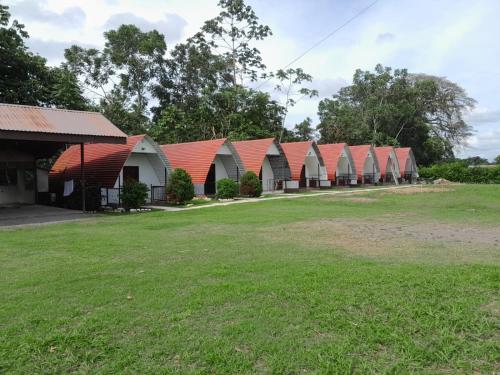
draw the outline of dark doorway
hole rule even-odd
[[[131,181],[139,182],[139,167],[137,166],[124,166],[123,169],[123,180],[124,182]]]
[[[306,178],[305,173],[305,165],[303,165],[301,171],[299,183],[299,188],[306,188],[307,186]]]
[[[216,177],[215,164],[212,164],[207,175],[207,176],[204,187],[205,193],[205,195],[214,195],[216,192]]]

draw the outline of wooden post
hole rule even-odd
[[[80,149],[81,175],[81,179],[82,199],[82,211],[86,213],[86,193],[85,172],[84,151],[84,143],[80,143]]]

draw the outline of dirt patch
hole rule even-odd
[[[423,193],[444,193],[451,192],[455,191],[455,189],[448,187],[431,187],[417,186],[413,186],[415,187],[411,187],[402,189],[396,189],[392,190],[389,192],[384,192],[380,194],[383,195],[394,194],[403,195],[407,195]]]
[[[262,230],[263,234],[274,240],[296,242],[304,242],[314,247],[330,246],[335,249],[340,249],[350,254],[371,257],[393,256],[407,260],[424,261],[436,261],[476,263],[500,263],[500,227],[494,228],[485,228],[436,223],[398,223],[380,219],[376,221],[358,220],[321,220],[295,223],[285,226],[276,226]]]
[[[351,197],[347,198],[343,198],[342,200],[359,203],[372,203],[378,201],[378,199],[366,197]]]

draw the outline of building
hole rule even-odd
[[[400,170],[400,176],[403,181],[407,181],[411,183],[419,177],[418,170],[415,158],[411,148],[407,147],[405,148],[395,148],[395,152],[397,156]]]
[[[38,188],[45,190],[46,181],[37,181],[39,176],[45,179],[46,173],[36,170],[37,160],[51,158],[68,144],[78,144],[77,148],[80,157],[77,163],[80,173],[75,176],[80,184],[85,186],[85,175],[81,167],[84,162],[83,156],[88,143],[97,143],[124,144],[127,136],[105,118],[102,114],[93,112],[75,111],[7,104],[0,104],[0,205],[32,204],[40,202]],[[83,208],[86,200],[82,196]]]
[[[128,136],[126,144],[109,144],[99,143],[86,145],[85,161],[85,173],[87,185],[98,189],[101,193],[101,205],[120,205],[120,190],[126,180],[133,180],[146,184],[150,190],[148,194],[150,199],[164,200],[165,186],[170,169],[170,165],[160,147],[147,135]],[[61,154],[53,166],[50,175],[50,183],[51,191],[57,192],[59,199],[64,195],[64,186],[65,182],[77,179],[79,175],[79,150],[77,146],[71,146]]]
[[[262,183],[263,191],[272,191],[282,189],[282,183],[284,179],[290,179],[290,169],[285,155],[279,143],[273,138],[232,142],[242,162],[245,171],[252,171],[258,176]]]
[[[358,183],[367,184],[372,184],[377,183],[380,179],[380,168],[378,163],[376,154],[372,145],[359,145],[357,146],[350,146],[350,151],[353,158],[355,167],[356,167]]]
[[[339,143],[335,144],[328,144],[318,145],[322,157],[326,168],[328,179],[331,181],[332,185],[349,185],[357,183],[357,174],[355,165],[349,147],[346,143]]]
[[[281,146],[288,161],[291,175],[291,180],[285,182],[285,190],[290,191],[294,191],[303,188],[310,188],[329,187],[330,183],[327,178],[324,162],[318,147],[314,141],[305,141],[299,142],[282,143]]]
[[[382,147],[375,147],[375,151],[379,165],[380,169],[380,182],[385,183],[394,183],[398,184],[400,177],[400,172],[398,159],[394,149],[392,146],[386,146]]]
[[[162,145],[161,148],[170,162],[173,169],[179,168],[183,169],[191,176],[195,189],[195,195],[212,195],[216,194],[216,182],[221,179],[228,178],[238,181],[240,176],[244,173],[244,168],[240,158],[235,148],[226,138],[213,140]]]

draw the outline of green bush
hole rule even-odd
[[[452,163],[445,163],[433,165],[429,167],[423,167],[419,169],[419,175],[423,178],[435,179],[442,178],[453,182],[470,183],[481,183],[485,184],[492,183],[500,183],[500,166],[491,167],[469,167],[465,164],[461,162],[454,162]]]
[[[124,183],[121,194],[121,198],[123,206],[126,211],[139,208],[145,204],[148,194],[149,189],[146,184],[132,180],[129,180]]]
[[[168,178],[168,182],[166,190],[167,195],[167,199],[169,202],[173,202],[177,204],[182,204],[189,201],[193,199],[194,195],[194,186],[192,182],[191,176],[183,169],[177,168],[172,172]]]
[[[237,196],[238,194],[238,184],[233,180],[229,178],[225,178],[218,181],[217,182],[217,198],[222,199],[231,199]]]
[[[259,197],[262,193],[262,185],[257,175],[253,171],[248,171],[242,175],[240,182],[240,194],[246,196],[255,197]]]

